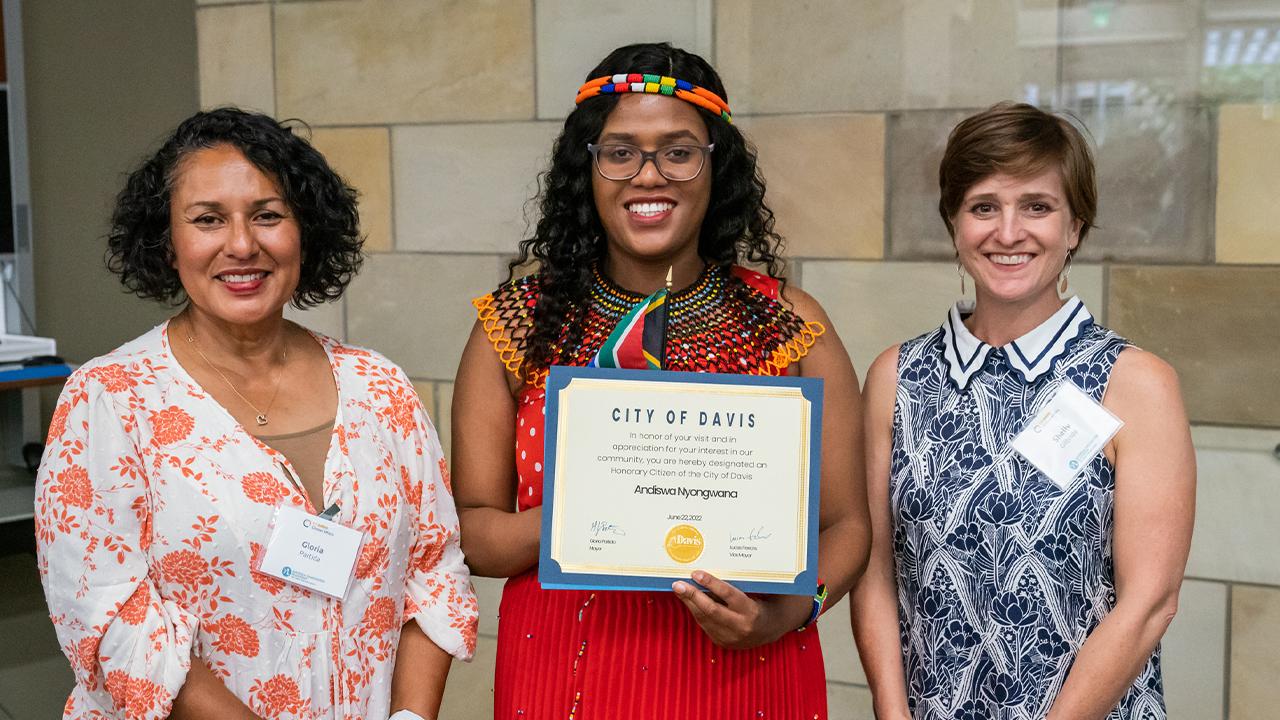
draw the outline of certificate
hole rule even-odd
[[[545,589],[669,589],[674,578],[688,580],[693,569],[702,569],[748,592],[812,595],[817,582],[818,520],[822,387],[821,379],[554,366],[547,379],[543,509],[538,579]]]

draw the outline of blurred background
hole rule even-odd
[[[0,272],[8,283],[7,331],[55,338],[61,355],[76,363],[107,351],[159,322],[170,311],[125,295],[102,263],[109,210],[124,175],[181,120],[199,108],[232,103],[310,124],[312,141],[362,194],[360,207],[370,258],[343,300],[293,317],[316,330],[384,352],[408,371],[448,445],[453,375],[474,314],[468,301],[506,278],[506,263],[527,226],[526,204],[579,84],[603,54],[623,43],[664,40],[709,58],[724,77],[736,121],[758,147],[779,229],[786,236],[790,278],[824,303],[860,374],[885,346],[936,327],[960,290],[950,243],[937,211],[936,168],[947,133],[959,118],[1004,99],[1072,112],[1088,129],[1096,146],[1101,190],[1099,220],[1070,276],[1071,286],[1103,322],[1178,368],[1193,423],[1200,478],[1196,531],[1179,613],[1163,645],[1169,716],[1177,720],[1274,719],[1280,706],[1280,188],[1280,0],[468,0],[112,0],[4,0],[9,186],[1,211]],[[32,556],[29,474],[0,481],[0,720],[57,718],[73,679],[48,621]],[[477,578],[483,616],[477,659],[452,671],[443,718],[488,718],[500,582]],[[873,717],[842,602],[821,620],[832,719]],[[12,397],[42,433],[58,389]]]

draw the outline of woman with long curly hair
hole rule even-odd
[[[41,573],[53,622],[77,678],[65,718],[380,718],[435,717],[452,655],[467,659],[475,647],[477,607],[458,543],[456,516],[436,435],[404,373],[381,355],[311,333],[283,318],[286,303],[305,308],[340,296],[361,262],[355,194],[306,140],[268,116],[223,108],[188,117],[130,177],[119,195],[108,240],[108,264],[133,293],[182,307],[169,321],[77,370],[68,381],[54,415],[38,482],[36,521]],[[313,528],[306,557],[276,530]]]
[[[820,569],[830,605],[847,592],[862,569],[869,544],[860,445],[858,385],[849,360],[818,302],[781,279],[783,264],[754,151],[733,124],[722,82],[704,59],[665,44],[641,44],[616,49],[590,73],[554,147],[550,168],[541,179],[540,215],[534,234],[522,243],[508,282],[475,302],[480,314],[462,358],[455,386],[453,458],[464,548],[474,574],[509,578],[502,595],[495,688],[495,717],[653,718],[733,717],[826,718],[825,676],[817,630],[811,625],[823,605],[810,596],[750,596],[703,571],[673,585],[672,592],[596,592],[541,589],[536,576],[542,499],[544,383],[549,365],[588,365],[624,314],[671,279],[664,370],[822,377],[825,381],[820,516]],[[516,279],[513,272],[535,259],[539,272]],[[755,264],[764,274],[738,266],[739,261]]]

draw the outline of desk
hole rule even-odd
[[[22,445],[27,442],[43,442],[44,434],[36,389],[42,386],[61,386],[72,370],[68,365],[60,364],[0,370],[0,523],[33,518],[34,492],[34,477],[28,472],[22,459]]]

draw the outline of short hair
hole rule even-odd
[[[1097,192],[1094,161],[1089,145],[1079,129],[1065,117],[1049,113],[1025,103],[1002,102],[963,120],[951,131],[939,168],[939,211],[950,235],[954,238],[955,230],[952,219],[960,209],[964,196],[975,184],[992,175],[1002,173],[1015,177],[1029,177],[1052,167],[1060,171],[1067,202],[1074,218],[1082,221],[1078,241],[1083,242],[1089,230],[1095,223],[1097,207]]]
[[[200,150],[227,144],[239,150],[247,160],[279,184],[285,201],[299,223],[302,257],[299,281],[291,302],[301,309],[339,298],[363,261],[355,192],[328,164],[322,154],[289,127],[268,116],[228,106],[195,114],[182,122],[156,152],[131,173],[116,200],[108,236],[107,264],[129,291],[139,296],[178,305],[186,296],[175,267],[171,236],[170,197],[186,158]]]

